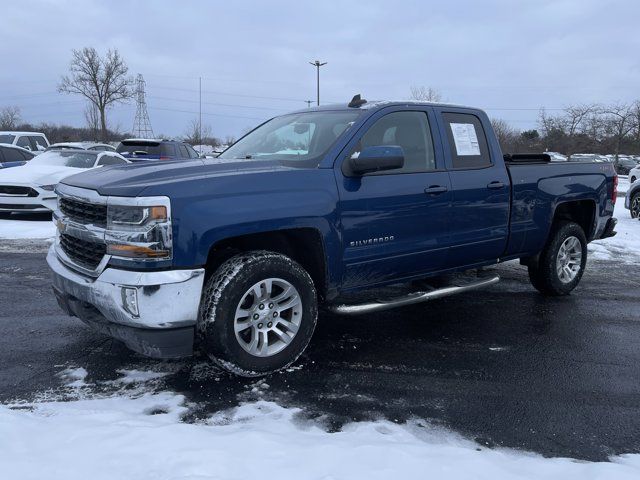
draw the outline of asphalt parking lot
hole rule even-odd
[[[291,370],[259,380],[238,379],[217,370],[201,358],[164,362],[145,359],[61,313],[51,292],[42,242],[5,242],[0,250],[0,319],[3,334],[0,339],[0,402],[40,398],[63,387],[58,373],[69,367],[84,367],[95,384],[106,384],[123,368],[172,372],[151,388],[168,389],[184,394],[192,405],[185,421],[193,421],[246,400],[260,398],[302,408],[301,419],[318,422],[328,430],[338,430],[345,422],[382,418],[399,422],[418,417],[450,429],[487,446],[504,446],[534,451],[547,455],[602,461],[612,454],[640,452],[640,286],[637,266],[612,262],[591,261],[580,286],[570,297],[551,299],[540,296],[528,283],[525,269],[513,263],[495,268],[504,280],[497,287],[361,318],[340,317],[323,313],[309,349]]]

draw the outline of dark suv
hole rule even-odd
[[[121,142],[116,149],[118,153],[133,162],[144,161],[171,160],[186,160],[199,158],[199,155],[189,144],[179,141],[144,139],[126,139]]]

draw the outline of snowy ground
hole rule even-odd
[[[637,264],[640,260],[640,220],[631,218],[628,210],[624,208],[624,198],[618,197],[613,215],[619,220],[615,230],[618,232],[616,236],[611,238],[595,241],[589,244],[589,257],[592,259],[605,260],[612,260],[629,264]]]
[[[640,455],[625,455],[600,463],[581,462],[563,458],[550,459],[524,452],[486,448],[418,418],[401,425],[386,421],[349,424],[339,432],[329,434],[317,424],[299,418],[297,409],[286,409],[267,401],[252,401],[231,410],[220,412],[199,423],[183,423],[180,418],[190,409],[183,396],[167,391],[150,393],[147,386],[163,376],[163,372],[121,371],[122,377],[105,385],[88,383],[83,367],[61,372],[68,384],[63,391],[42,396],[43,401],[0,406],[0,461],[4,478],[19,479],[168,479],[236,479],[257,478],[304,479],[386,479],[390,478],[503,479],[637,479],[640,475]],[[263,380],[255,388],[269,388]],[[116,388],[107,394],[104,387]]]
[[[19,218],[0,218],[0,239],[53,239],[55,235],[55,226],[50,219],[44,220],[37,220]]]

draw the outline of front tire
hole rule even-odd
[[[553,229],[549,240],[541,253],[537,262],[529,264],[528,270],[531,283],[538,290],[545,295],[556,296],[567,295],[579,284],[585,268],[587,257],[587,242],[583,229],[577,224],[573,222],[564,222],[559,224]]]
[[[630,212],[631,218],[640,218],[640,192],[634,194],[631,198],[630,203]]]
[[[255,251],[238,255],[224,262],[207,282],[201,303],[198,331],[201,346],[209,357],[222,368],[237,375],[248,377],[262,376],[285,368],[293,363],[302,353],[311,339],[317,320],[317,295],[312,279],[300,265],[284,255],[265,251]]]

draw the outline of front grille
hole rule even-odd
[[[63,251],[76,263],[86,268],[95,269],[98,265],[106,253],[106,245],[103,243],[97,243],[80,239],[63,233],[60,237],[60,245]]]
[[[88,203],[63,197],[60,197],[59,206],[61,212],[72,220],[82,224],[92,224],[101,227],[106,227],[107,219],[107,209],[106,205]]]
[[[44,205],[36,204],[0,204],[0,209],[5,210],[10,210],[14,211],[23,210],[29,211],[39,209],[45,209]]]
[[[4,185],[0,185],[0,196],[17,196],[38,197],[38,192],[30,187],[24,186]]]

